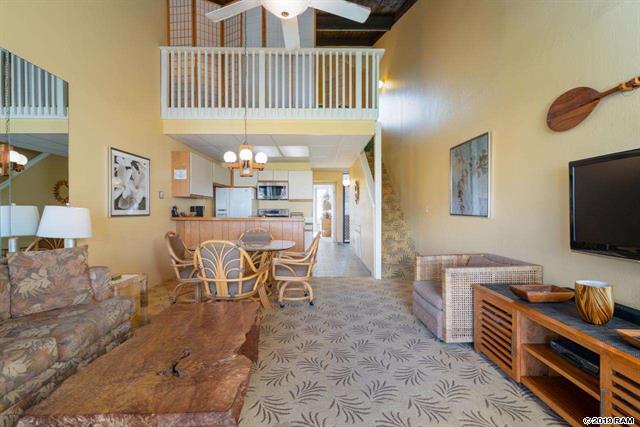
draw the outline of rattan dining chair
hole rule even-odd
[[[267,242],[273,241],[273,237],[271,233],[265,229],[258,227],[251,229],[246,231],[242,233],[239,239],[244,243],[253,243],[269,241]],[[250,256],[255,265],[259,265],[263,261],[268,260],[268,257],[265,257],[263,251],[255,251],[250,254]]]
[[[309,301],[309,305],[314,305],[314,293],[309,281],[311,279],[316,260],[320,239],[320,233],[317,233],[309,247],[305,252],[282,252],[278,257],[273,259],[272,263],[272,275],[277,284],[278,292],[278,300],[280,307],[284,307],[284,301]],[[296,292],[296,296],[290,296],[286,293]],[[303,296],[299,296],[301,291]]]
[[[37,237],[25,248],[25,252],[37,251],[46,250],[60,249],[64,247],[64,239],[53,238],[49,238]]]
[[[210,240],[200,244],[195,253],[195,264],[198,271],[198,277],[204,285],[205,294],[215,300],[232,300],[255,299],[257,295],[264,307],[271,307],[264,286],[269,272],[267,263],[263,262],[256,266],[247,252],[233,242],[217,240]]]
[[[201,281],[196,276],[197,271],[194,264],[194,253],[188,249],[179,235],[172,231],[165,233],[165,240],[170,259],[171,265],[174,271],[175,277],[178,282],[173,291],[171,299],[173,304],[177,301],[178,297],[192,291],[182,292],[185,287],[193,286],[194,298],[188,302],[200,302],[202,299]]]

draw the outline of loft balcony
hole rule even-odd
[[[66,121],[68,114],[68,89],[67,84],[64,80],[5,50],[0,49],[0,81],[5,82],[0,88],[0,117],[4,118],[8,116],[12,119],[26,119],[51,120],[62,119]]]
[[[246,119],[361,120],[377,121],[378,116],[379,90],[379,66],[384,50],[367,48],[306,48],[294,50],[274,48],[184,47],[161,47],[161,114],[163,119],[242,119]]]

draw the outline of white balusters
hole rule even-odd
[[[66,118],[68,113],[65,96],[66,84],[63,80],[7,51],[0,49],[0,81],[3,85],[0,89],[0,117],[4,117],[7,113],[10,117],[27,119],[34,118]],[[8,79],[8,87],[5,87],[5,78]],[[4,69],[8,64],[8,70]]]
[[[362,49],[332,48],[291,50],[266,48],[162,47],[161,52],[161,92],[162,112],[163,118],[243,118],[245,113],[251,118],[290,118],[377,119],[379,99],[378,83],[380,59],[384,51],[376,49]],[[45,107],[57,97],[46,88],[51,84],[39,70],[32,76],[31,69],[20,64],[12,64],[19,78],[27,82],[26,87],[35,87],[36,91],[27,98],[25,107],[37,107],[37,111],[48,111]],[[20,99],[26,93],[12,86],[12,99]]]

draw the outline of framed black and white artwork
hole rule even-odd
[[[109,184],[109,212],[110,216],[145,216],[150,215],[150,159],[127,152],[111,147],[109,150],[110,175]]]

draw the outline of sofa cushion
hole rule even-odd
[[[56,339],[59,360],[64,361],[76,356],[85,348],[93,343],[116,327],[130,318],[133,311],[133,301],[127,298],[113,298],[97,303],[85,304],[67,307],[45,312],[37,313],[8,320],[0,324],[0,337],[33,337],[37,338],[52,337]]]
[[[468,260],[467,267],[499,267],[506,266],[505,264],[482,255],[471,255]]]
[[[13,390],[21,384],[37,376],[55,363],[58,358],[57,348],[55,339],[51,338],[0,338],[0,395],[4,395]]]
[[[10,318],[10,291],[9,272],[7,263],[4,257],[0,262],[0,320],[5,320]]]
[[[442,310],[443,305],[442,300],[442,291],[441,282],[437,280],[427,280],[425,281],[414,281],[413,287],[415,292],[437,309]]]
[[[444,339],[443,332],[443,323],[444,319],[442,310],[438,309],[429,303],[414,292],[413,295],[413,301],[412,308],[413,314],[439,339]]]
[[[10,278],[11,316],[16,317],[89,302],[92,298],[87,260],[87,246],[77,248],[30,252],[19,252],[11,254],[8,259]]]

